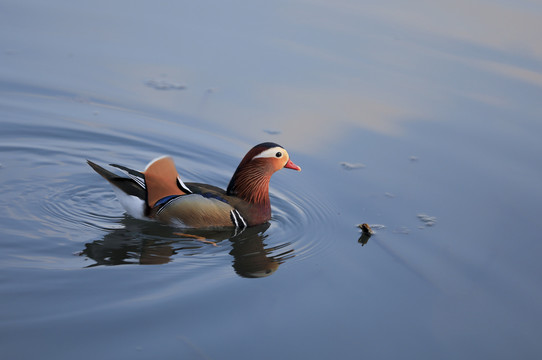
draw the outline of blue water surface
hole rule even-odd
[[[502,2],[470,1],[411,2],[307,1],[182,1],[140,2],[6,1],[0,7],[0,236],[0,348],[5,359],[300,359],[422,359],[426,358],[537,359],[542,355],[541,221],[542,85],[542,5],[531,1]],[[129,217],[118,203],[110,186],[85,163],[88,159],[103,165],[116,163],[142,170],[151,159],[166,154],[172,156],[183,179],[225,187],[242,156],[255,144],[269,140],[283,145],[303,172],[280,170],[271,180],[272,221],[239,234],[227,231],[203,234],[209,241],[199,241],[201,234]],[[360,223],[368,223],[375,232],[369,239],[361,237]]]

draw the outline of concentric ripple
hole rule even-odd
[[[162,264],[172,262],[178,263],[186,269],[203,268],[209,266],[232,266],[237,274],[248,277],[266,276],[273,273],[284,261],[298,261],[324,250],[330,242],[321,231],[323,222],[332,229],[332,209],[309,189],[292,186],[291,177],[272,177],[270,193],[273,213],[271,223],[239,232],[232,229],[210,232],[189,231],[162,225],[155,222],[132,219],[125,214],[109,184],[97,175],[86,163],[87,158],[104,165],[113,162],[140,169],[155,157],[167,154],[173,156],[183,180],[205,182],[225,188],[242,155],[254,144],[239,144],[223,135],[180,124],[176,121],[159,120],[119,107],[91,104],[99,110],[100,118],[81,119],[76,116],[58,115],[50,112],[52,99],[47,99],[47,111],[38,108],[28,115],[46,120],[37,127],[26,123],[25,119],[14,118],[1,135],[2,173],[17,172],[17,177],[3,182],[3,198],[11,204],[7,215],[13,217],[13,234],[26,223],[32,222],[37,237],[41,237],[41,247],[49,241],[55,244],[81,243],[79,254],[96,263],[85,262],[85,266],[128,264]],[[79,112],[90,103],[69,103]],[[149,129],[149,123],[158,124],[157,130],[152,132],[136,129]],[[18,141],[15,136],[24,138],[24,142]],[[112,124],[108,119],[118,119]],[[15,109],[14,113],[25,113]]]
[[[102,230],[114,230],[123,227],[118,223],[123,217],[123,212],[114,195],[106,186],[102,186],[94,188],[78,183],[75,184],[66,184],[65,186],[49,189],[50,192],[45,200],[41,202],[42,210],[50,225],[65,227],[69,229],[75,226],[85,226]]]
[[[325,203],[312,192],[306,189],[293,188],[286,186],[282,186],[279,191],[275,188],[271,188],[271,200],[273,208],[272,224],[271,229],[273,233],[273,237],[289,243],[291,248],[295,250],[295,255],[298,260],[312,256],[326,249],[333,240],[331,236],[327,237],[322,232],[322,224],[326,224],[331,234],[331,230],[335,226],[334,222],[335,217],[331,216],[334,212],[330,205]]]

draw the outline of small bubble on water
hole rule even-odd
[[[339,163],[342,168],[346,170],[354,170],[358,169],[365,168],[365,165],[361,163],[353,163],[345,162],[341,162]]]
[[[419,213],[421,214],[417,214],[417,216],[427,227],[432,226],[436,223],[436,217],[427,215],[428,214]]]

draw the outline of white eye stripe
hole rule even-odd
[[[253,159],[260,158],[275,158],[277,153],[281,154],[282,155],[277,157],[280,158],[283,157],[286,153],[286,152],[283,148],[279,147],[274,147],[269,149],[268,149],[253,157]]]

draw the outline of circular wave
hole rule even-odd
[[[334,211],[329,205],[325,203],[312,192],[297,188],[283,187],[281,191],[273,190],[271,194],[271,201],[273,205],[273,215],[272,224],[273,236],[288,242],[295,252],[295,256],[299,260],[312,256],[327,249],[333,240],[332,238],[323,238],[322,229],[322,223],[331,228],[335,227],[334,218],[329,216]]]
[[[109,265],[125,263],[158,264],[174,261],[183,265],[186,269],[213,266],[233,265],[236,272],[249,277],[265,276],[275,271],[280,264],[286,261],[298,261],[325,250],[332,239],[322,239],[322,224],[333,227],[329,214],[334,211],[309,189],[279,186],[281,179],[273,179],[270,192],[273,214],[270,223],[262,227],[250,228],[239,234],[231,231],[209,234],[182,231],[150,221],[136,220],[126,216],[109,185],[86,165],[87,158],[102,164],[117,163],[142,170],[150,160],[161,155],[172,155],[184,180],[209,183],[224,188],[243,155],[253,144],[241,144],[223,135],[184,125],[176,121],[156,121],[148,116],[119,107],[103,106],[98,114],[85,122],[77,118],[36,111],[45,121],[33,125],[32,118],[25,122],[12,122],[0,136],[3,141],[0,152],[11,155],[2,161],[2,172],[14,167],[21,169],[20,179],[4,183],[4,192],[13,191],[12,212],[18,219],[32,219],[42,226],[41,232],[53,238],[81,242],[81,253],[96,261],[96,265]],[[160,126],[150,127],[151,123]]]
[[[69,229],[73,229],[80,225],[101,230],[113,230],[123,227],[118,223],[123,217],[123,211],[112,192],[106,187],[100,187],[92,188],[84,184],[78,183],[69,183],[61,187],[50,188],[48,196],[41,203],[42,210],[50,225],[63,227]]]

